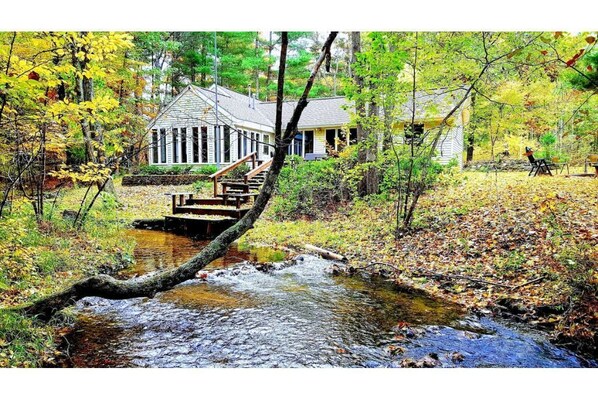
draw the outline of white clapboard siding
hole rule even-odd
[[[457,159],[459,167],[461,168],[463,163],[464,138],[463,126],[457,126],[455,129],[455,133],[452,139],[453,147],[452,151],[453,153],[453,158]]]
[[[178,128],[180,133],[180,128],[187,127],[187,163],[192,163],[193,159],[192,139],[192,128],[197,127],[201,130],[201,126],[207,126],[208,130],[208,163],[215,163],[214,150],[214,126],[216,123],[216,117],[213,108],[201,98],[189,90],[186,90],[171,102],[168,106],[155,120],[151,128],[160,130],[162,128],[166,128],[166,144],[167,142],[166,155],[167,165],[173,165],[172,148],[172,128]],[[225,114],[219,114],[219,124],[223,125],[225,124],[232,125],[232,121]],[[180,136],[177,143],[180,147]],[[148,138],[151,140],[151,133]]]
[[[314,153],[317,154],[325,154],[326,152],[326,147],[325,130],[323,129],[316,129],[314,133]]]
[[[438,152],[437,156],[438,158],[438,162],[442,164],[446,164],[452,157],[452,129],[447,132],[447,133],[442,135],[439,140],[437,147]]]

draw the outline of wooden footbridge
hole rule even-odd
[[[210,238],[217,235],[233,224],[249,211],[251,204],[257,195],[265,179],[265,175],[272,162],[257,160],[257,152],[253,152],[211,175],[210,178],[213,182],[213,196],[209,198],[195,198],[193,192],[177,192],[165,193],[171,197],[172,209],[172,215],[165,215],[165,229]],[[226,175],[244,164],[249,164],[251,169],[240,178],[227,180]]]

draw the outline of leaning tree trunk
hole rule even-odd
[[[287,148],[294,137],[300,116],[308,103],[307,98],[322,62],[330,59],[330,48],[338,32],[331,32],[327,40],[306,84],[304,91],[283,134],[282,131],[282,106],[284,83],[284,77],[288,37],[287,33],[282,33],[282,41],[278,81],[277,108],[275,126],[276,146],[273,160],[262,189],[253,206],[237,223],[219,235],[200,252],[187,262],[177,268],[163,271],[149,276],[144,276],[127,280],[119,280],[107,275],[97,275],[77,282],[68,288],[22,308],[28,314],[37,316],[43,319],[49,319],[56,311],[73,304],[79,299],[89,296],[95,296],[111,299],[123,299],[139,297],[153,297],[156,293],[168,290],[185,281],[194,278],[197,272],[214,260],[223,256],[230,245],[252,227],[263,211],[272,195],[279,173],[283,166]]]

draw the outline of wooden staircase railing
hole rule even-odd
[[[249,154],[229,165],[221,169],[208,177],[213,180],[214,184],[214,197],[218,196],[218,178],[235,169],[246,162],[251,159],[252,163],[252,169],[256,169],[257,157],[257,152],[253,152]]]
[[[253,169],[244,175],[244,183],[247,184],[249,180],[261,172],[267,169],[272,163],[272,159],[266,161],[256,168]]]

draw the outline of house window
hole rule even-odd
[[[305,131],[304,133],[305,143],[304,147],[305,154],[313,153],[314,151],[314,131]]]
[[[357,128],[350,128],[349,131],[349,144],[352,145],[357,143]]]
[[[253,132],[251,132],[251,151],[252,153],[255,152],[256,143],[255,140],[255,133]]]
[[[157,129],[152,129],[152,162],[154,163],[158,163],[158,133]]]
[[[245,157],[248,153],[248,133],[247,131],[243,131],[243,154]]]
[[[264,142],[263,149],[263,154],[265,155],[269,155],[269,136],[268,134],[264,134],[263,138]]]
[[[336,129],[326,129],[326,130],[325,134],[327,147],[328,147],[335,150],[336,148],[335,137],[336,139]]]
[[[208,161],[208,138],[207,127],[202,125],[201,130],[201,162],[203,163],[207,163]]]
[[[198,163],[200,162],[199,157],[199,145],[200,141],[199,136],[199,131],[198,127],[194,127],[192,128],[192,132],[193,140],[192,138],[193,156],[193,163]]]
[[[256,150],[258,159],[262,159],[260,157],[261,152],[260,151],[260,141],[261,135],[258,133],[256,133]]]
[[[303,134],[301,133],[297,133],[299,134],[296,134],[293,140],[294,154],[302,156],[303,144]]]
[[[404,129],[405,133],[405,144],[411,144],[420,145],[423,140],[424,128],[423,124],[406,124]]]
[[[237,130],[237,159],[241,159],[242,157],[242,132],[239,130]]]
[[[172,163],[178,163],[178,135],[178,128],[173,128],[172,131]]]
[[[187,130],[186,128],[182,128],[180,129],[181,133],[181,162],[183,163],[187,163]]]
[[[161,163],[166,163],[166,153],[167,155],[166,146],[166,129],[161,127],[160,132],[160,149]]]
[[[347,143],[347,138],[346,133],[344,130],[338,129],[337,132],[337,151],[341,151],[346,147]]]
[[[226,163],[230,162],[230,146],[231,142],[230,137],[230,127],[226,125],[225,124],[223,131],[224,151],[224,162]]]

